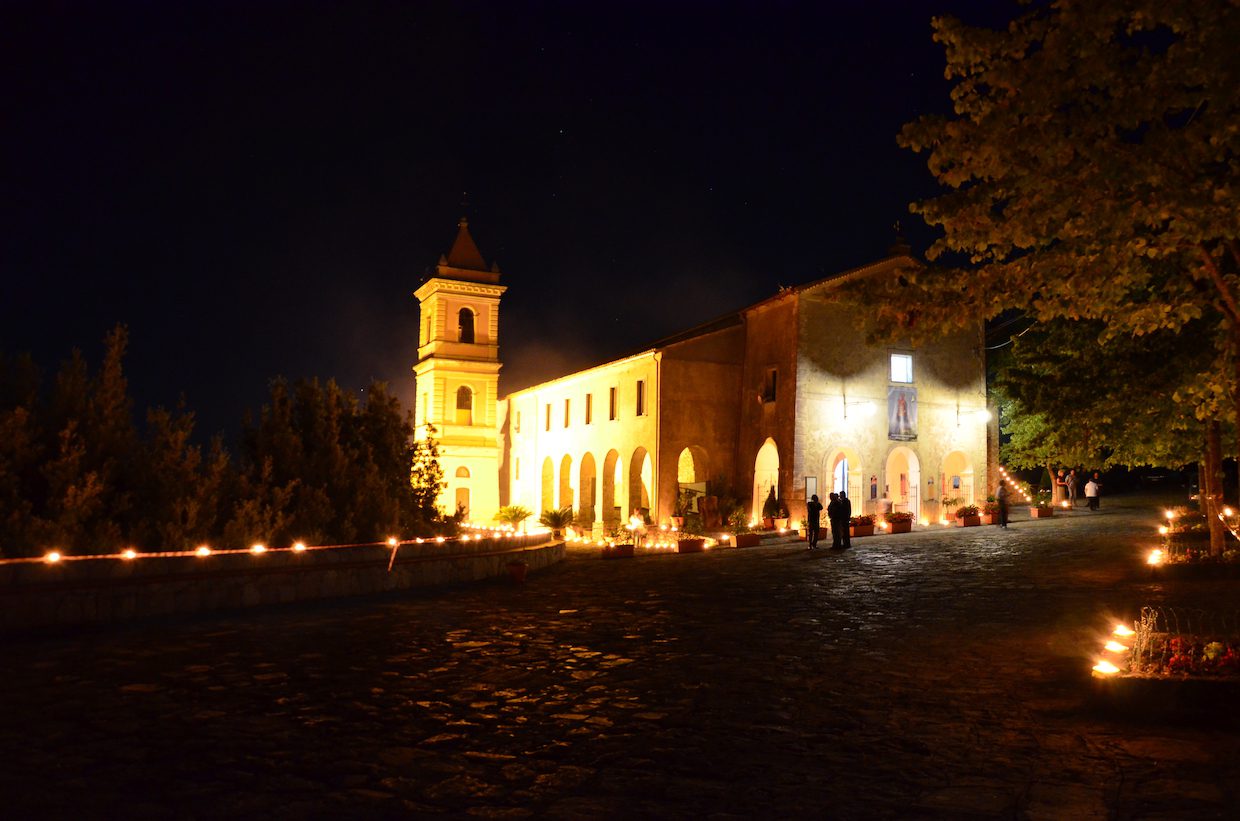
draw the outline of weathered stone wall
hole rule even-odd
[[[565,558],[563,542],[548,543],[545,534],[506,539],[402,545],[389,573],[390,549],[383,546],[364,546],[302,552],[270,552],[260,555],[234,554],[200,557],[150,557],[127,561],[114,558],[68,560],[53,564],[38,562],[0,566],[0,630],[57,625],[118,622],[137,618],[221,610],[376,593],[508,577],[507,563],[522,558],[533,573]]]

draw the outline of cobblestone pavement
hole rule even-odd
[[[575,556],[517,586],[496,583],[468,588],[7,640],[0,689],[0,812],[7,818],[371,818],[449,816],[582,818],[1240,818],[1240,738],[1225,726],[1101,715],[1088,701],[1090,656],[1110,619],[1134,616],[1141,604],[1184,602],[1236,608],[1236,582],[1154,583],[1139,563],[1157,524],[1153,498],[1107,497],[1101,510],[987,527],[855,539],[851,552],[806,551],[801,543],[613,561]]]

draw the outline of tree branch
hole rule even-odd
[[[1222,274],[1206,247],[1201,247],[1200,251],[1207,270],[1223,301],[1225,311],[1233,324],[1240,323],[1240,309],[1225,282]]]

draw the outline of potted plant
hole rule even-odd
[[[975,526],[980,526],[981,522],[981,518],[979,508],[975,505],[965,505],[960,507],[956,510],[955,515],[958,526],[964,527]]]
[[[790,520],[790,514],[786,505],[781,499],[778,505],[778,512],[775,518],[774,523],[775,528],[782,531],[788,528]]]
[[[993,496],[989,496],[981,508],[981,512],[983,524],[992,525],[999,523],[999,505]]]
[[[1030,507],[1030,518],[1045,518],[1052,517],[1054,512],[1051,502],[1051,492],[1047,489],[1043,489],[1038,492],[1036,499],[1035,504]]]
[[[775,528],[775,519],[779,516],[780,510],[779,503],[775,495],[775,489],[773,485],[769,491],[768,496],[764,502],[762,513],[764,529],[770,530]]]
[[[679,530],[684,529],[685,519],[692,510],[693,492],[687,488],[683,488],[678,491],[672,514],[670,518],[673,529]]]
[[[539,523],[551,529],[554,538],[558,539],[562,538],[564,529],[572,525],[575,520],[575,515],[571,506],[566,506],[561,508],[545,510],[539,518]]]
[[[761,542],[760,534],[753,532],[749,522],[749,518],[743,508],[737,507],[728,516],[728,525],[734,534],[733,543],[737,548],[758,546]]]
[[[864,514],[853,517],[849,520],[851,537],[872,536],[874,533],[874,515]]]
[[[912,512],[902,511],[892,511],[883,515],[888,525],[889,533],[904,533],[911,532],[913,517]]]

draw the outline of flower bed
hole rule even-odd
[[[1132,628],[1120,623],[1105,641],[1101,657],[1094,667],[1095,693],[1108,706],[1140,711],[1149,715],[1205,711],[1232,704],[1240,694],[1240,624],[1235,615],[1221,616],[1203,611],[1146,607]]]

